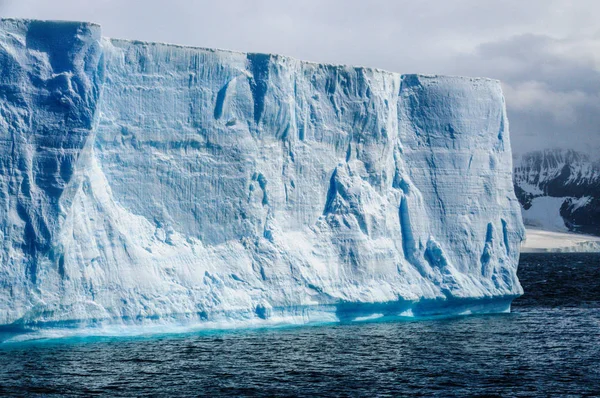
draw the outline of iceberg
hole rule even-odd
[[[228,324],[253,323],[297,323],[509,311],[511,300],[523,293],[516,274],[524,227],[513,187],[510,139],[504,100],[499,82],[491,79],[398,74],[370,68],[317,64],[287,57],[104,38],[98,25],[88,23],[3,19],[0,26],[0,326],[9,327],[187,322]]]

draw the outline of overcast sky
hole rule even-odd
[[[102,24],[104,36],[167,42],[244,51],[278,53],[312,61],[370,66],[402,73],[429,73],[493,77],[502,80],[506,96],[514,151],[518,153],[533,149],[557,146],[600,151],[600,0],[293,0],[86,0],[0,0],[0,16],[93,21]]]

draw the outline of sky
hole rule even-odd
[[[310,61],[375,67],[401,73],[424,73],[492,77],[502,81],[509,115],[513,152],[518,155],[532,150],[556,147],[587,151],[596,158],[600,152],[600,25],[597,21],[600,14],[600,0],[341,0],[74,0],[0,0],[0,16],[30,18],[92,21],[102,25],[104,36],[220,48],[249,52],[278,53]]]

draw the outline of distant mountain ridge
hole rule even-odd
[[[600,235],[600,161],[591,159],[588,155],[573,150],[557,149],[529,152],[514,162],[514,178],[515,192],[523,209],[524,220],[527,225],[554,230],[575,232]]]

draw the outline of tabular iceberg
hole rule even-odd
[[[523,229],[519,204],[513,191],[511,149],[503,96],[497,80],[397,74],[375,69],[315,64],[276,55],[252,54],[102,38],[100,27],[91,23],[1,20],[0,35],[0,325],[47,325],[73,323],[169,321],[267,321],[300,322],[361,319],[365,317],[508,311],[512,299],[522,293],[516,272]]]

